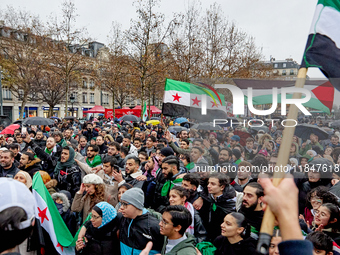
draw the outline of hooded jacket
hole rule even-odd
[[[33,176],[37,171],[42,170],[42,167],[40,163],[42,161],[38,158],[36,158],[33,160],[28,164],[23,167],[20,167],[21,170],[25,171],[30,174],[30,175],[33,179]]]
[[[223,221],[225,216],[230,213],[236,211],[236,193],[233,187],[229,185],[227,185],[224,190],[222,195],[214,199],[211,194],[202,192],[201,196],[203,200],[203,205],[199,212],[203,222],[208,234],[208,241],[213,241],[216,237],[220,235],[221,232],[220,227]]]
[[[7,169],[4,169],[0,164],[0,177],[7,177],[14,178],[16,174],[20,171],[14,164],[13,162],[11,168]]]
[[[75,214],[71,212],[70,207],[70,202],[66,195],[62,193],[54,193],[53,195],[52,193],[52,198],[55,202],[58,198],[63,201],[61,209],[57,204],[57,207],[60,214],[66,225],[70,231],[73,236],[76,234],[77,230],[77,224]]]
[[[187,233],[185,233],[185,235],[187,238],[176,245],[174,246],[170,252],[166,253],[166,247],[168,240],[168,239],[166,236],[164,243],[161,254],[164,255],[196,255],[197,253],[195,249],[195,238],[194,236]]]

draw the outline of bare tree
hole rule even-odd
[[[171,77],[178,80],[189,82],[191,79],[199,76],[201,71],[200,63],[202,59],[203,55],[202,47],[203,43],[201,31],[202,27],[201,16],[201,4],[199,0],[196,0],[189,3],[185,13],[176,14],[177,25],[175,30],[169,35],[169,43],[172,56],[174,60],[171,72]]]
[[[141,100],[142,107],[146,98],[147,89],[154,85],[152,77],[163,71],[166,67],[170,65],[170,58],[167,58],[168,54],[168,48],[165,42],[166,38],[172,33],[176,22],[172,20],[166,25],[164,15],[156,12],[155,9],[160,1],[158,0],[137,0],[133,3],[136,5],[137,19],[131,21],[131,26],[125,33],[126,41],[127,39],[126,51],[131,61],[131,73],[134,77],[135,93]]]
[[[48,36],[53,40],[49,45],[50,47],[46,49],[46,54],[51,67],[50,69],[55,73],[57,79],[61,80],[66,92],[65,103],[65,113],[67,115],[69,94],[71,88],[71,84],[75,84],[80,85],[81,78],[80,75],[87,69],[84,56],[84,47],[88,44],[90,39],[86,34],[85,28],[77,29],[75,25],[77,17],[75,4],[71,0],[67,0],[62,3],[62,16],[60,22],[57,17],[51,17],[51,19],[48,23]]]
[[[35,94],[36,96],[37,87],[42,77],[43,66],[41,65],[42,53],[42,45],[44,37],[42,35],[43,26],[37,17],[25,11],[20,10],[16,11],[12,7],[8,7],[7,10],[2,13],[5,24],[9,24],[10,27],[2,27],[3,35],[0,39],[0,48],[2,52],[0,56],[0,64],[4,74],[4,86],[7,86],[11,91],[21,102],[20,120],[22,119],[27,101],[31,99],[36,99]]]

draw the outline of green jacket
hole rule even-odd
[[[167,241],[167,237],[165,237],[165,239],[161,254],[164,255],[196,255],[197,253],[195,249],[195,238],[194,236],[187,233],[184,234],[188,237],[185,240],[179,243],[175,246],[173,248],[169,253],[165,253],[166,249]]]
[[[67,145],[67,144],[65,140],[63,139],[57,144],[62,147],[68,146]]]

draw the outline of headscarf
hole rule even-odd
[[[23,175],[26,180],[25,186],[28,188],[31,188],[32,184],[32,180],[31,176],[26,172],[21,170],[15,175],[19,175],[19,174]]]
[[[62,162],[58,161],[54,171],[56,175],[60,172],[60,170],[70,167],[75,163],[74,156],[75,158],[75,152],[73,148],[69,147],[68,146],[69,150],[69,158],[66,162]]]
[[[117,212],[115,208],[110,204],[106,202],[101,202],[97,204],[92,208],[102,217],[102,224],[97,228],[100,228],[104,226],[108,223],[112,221],[117,215]]]

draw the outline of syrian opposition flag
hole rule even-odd
[[[225,101],[224,96],[216,91],[213,87],[205,84],[201,86],[169,79],[167,79],[165,85],[165,89],[163,101],[163,106],[162,111],[163,115],[175,117],[185,117],[202,121],[211,121],[214,119],[227,119],[227,113]],[[207,114],[202,116],[202,95],[206,95],[206,104]]]
[[[308,38],[302,62],[301,67],[318,67],[330,81],[333,86],[340,91],[340,35],[339,31],[340,21],[340,0],[319,0],[316,9],[313,19]]]
[[[278,98],[277,102],[281,104],[281,97],[280,88],[293,88],[295,81],[277,80],[262,80],[240,79],[233,79],[234,83],[240,88],[245,96],[245,105],[248,101],[247,98],[248,88],[253,88],[253,105],[259,105],[272,104],[273,98],[273,93],[272,88],[275,87],[279,89],[277,98]],[[306,84],[304,88],[311,92],[311,99],[303,105],[312,109],[325,112],[325,113],[330,114],[332,110],[334,98],[334,88],[330,82],[326,80],[306,80]],[[287,94],[285,98],[291,99],[294,94]]]
[[[64,255],[75,255],[74,242],[73,237],[65,224],[58,211],[56,207],[54,202],[51,197],[43,182],[40,174],[35,174],[33,179],[33,183],[32,188],[34,197],[36,201],[35,216],[40,222],[41,225],[49,235],[55,249],[59,254]]]
[[[147,111],[147,106],[145,101],[144,103],[142,115],[142,120],[145,121],[146,121],[148,116]]]

